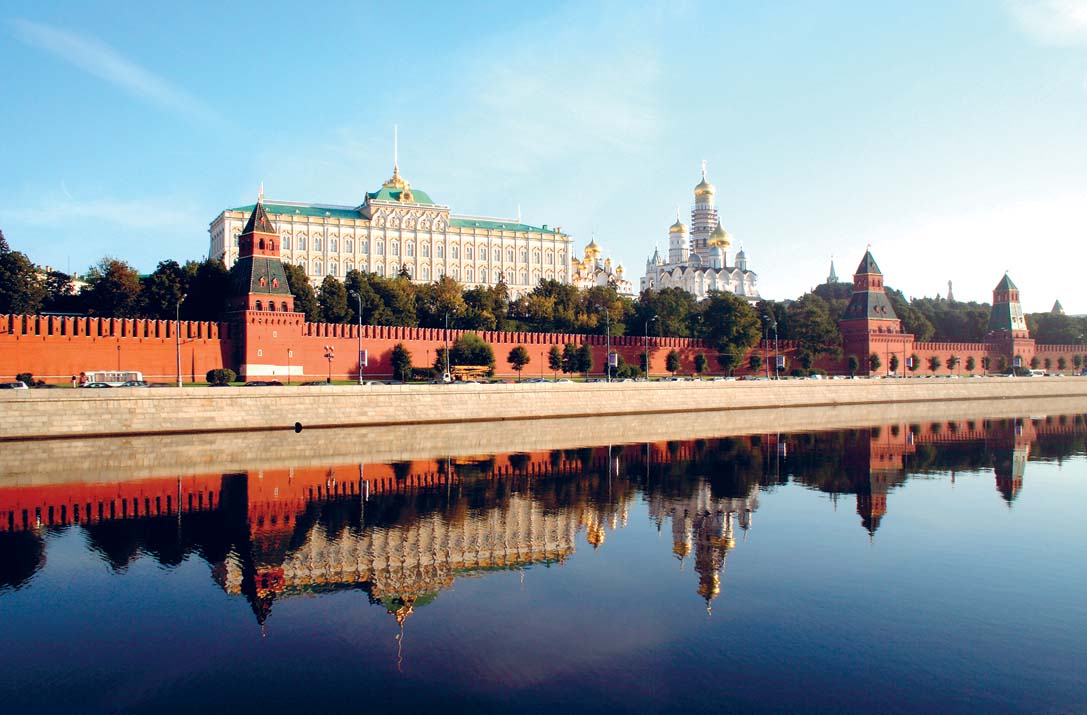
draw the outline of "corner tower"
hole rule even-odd
[[[1019,291],[1006,272],[1002,279],[993,290],[993,301],[988,328],[990,333],[1006,333],[1015,338],[1029,338],[1029,333],[1019,299]]]
[[[854,275],[851,299],[838,322],[843,341],[843,348],[847,356],[857,357],[862,372],[869,372],[870,356],[875,355],[879,357],[880,371],[889,370],[892,355],[898,356],[900,366],[904,363],[903,357],[912,346],[913,336],[902,332],[901,323],[885,291],[883,275],[869,250],[867,250]]]

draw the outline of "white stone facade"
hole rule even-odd
[[[448,207],[433,203],[423,192],[413,191],[394,169],[394,176],[379,191],[368,194],[362,204],[356,207],[266,200],[264,205],[280,236],[282,260],[304,267],[315,287],[328,275],[341,279],[352,269],[393,277],[404,267],[416,283],[429,283],[446,274],[467,287],[493,286],[504,280],[513,298],[531,291],[541,280],[552,279],[569,284],[572,279],[573,241],[557,227],[523,225],[518,219],[490,218],[451,214]],[[228,269],[238,257],[237,241],[253,207],[223,210],[210,224],[210,257],[223,259]]]

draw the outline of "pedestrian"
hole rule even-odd
[[[78,384],[78,380],[77,376],[73,375],[71,377],[71,384],[72,388],[76,388]]]

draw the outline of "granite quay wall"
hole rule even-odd
[[[314,387],[119,389],[95,391],[5,391],[0,394],[0,441],[58,437],[125,436],[148,434],[209,433],[254,430],[292,430],[298,423],[304,428],[405,425],[414,427],[415,440],[425,439],[430,425],[496,421],[670,413],[691,413],[727,410],[970,400],[1026,400],[1031,398],[1087,397],[1087,378],[980,378],[967,380],[865,380],[642,383],[590,383],[322,386]]]

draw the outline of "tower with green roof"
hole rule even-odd
[[[988,327],[989,333],[993,335],[1007,334],[1015,338],[1029,338],[1029,333],[1019,298],[1019,290],[1006,272],[993,291],[993,302]]]
[[[870,355],[875,354],[880,357],[882,369],[889,369],[891,354],[898,355],[901,363],[913,341],[913,335],[904,333],[899,319],[885,291],[883,275],[870,250],[867,250],[854,275],[853,290],[849,303],[839,320],[845,355],[856,357],[864,373],[868,371]]]

